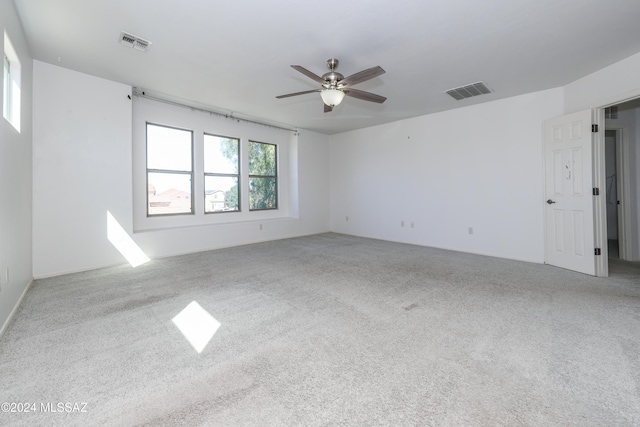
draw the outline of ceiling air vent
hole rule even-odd
[[[147,51],[151,44],[151,42],[149,41],[122,31],[120,34],[120,43],[128,47],[134,48],[143,52]]]
[[[453,97],[454,99],[459,100],[476,96],[492,93],[492,90],[483,82],[478,82],[472,84],[458,87],[446,91],[446,93]]]

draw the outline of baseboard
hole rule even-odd
[[[32,285],[35,279],[31,279],[25,288],[19,299],[10,314],[0,330],[0,341],[5,332],[8,328],[17,312],[21,305],[26,294]]]

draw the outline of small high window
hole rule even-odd
[[[273,144],[249,141],[249,210],[259,210],[278,209],[277,156],[277,146]]]
[[[147,216],[178,214],[193,214],[193,204],[191,196],[193,192],[193,135],[191,131],[147,123],[147,185],[148,193]]]
[[[21,66],[17,55],[5,31],[4,36],[3,97],[3,117],[20,133],[21,90]]]

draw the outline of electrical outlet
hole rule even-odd
[[[401,227],[404,227],[405,225],[404,221],[401,221]]]
[[[345,218],[347,223],[348,221],[349,223],[349,216],[347,216]]]
[[[263,230],[263,224],[260,224],[259,226],[259,230]]]
[[[410,224],[410,227],[413,228],[414,228],[414,224],[413,220]]]
[[[474,232],[473,227],[468,227],[468,233],[469,235],[473,235]]]

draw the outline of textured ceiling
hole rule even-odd
[[[564,85],[640,51],[640,1],[620,0],[398,0],[391,2],[364,0],[311,2],[275,0],[216,1],[190,0],[160,2],[156,0],[14,0],[34,59],[134,86],[167,98],[236,115],[331,134]],[[334,57],[340,60],[339,72],[346,76],[379,64],[387,73],[355,87],[388,97],[384,105],[348,98],[331,113],[325,113],[318,93],[278,100],[276,95],[314,89],[318,84],[289,67],[295,63],[321,76],[326,70],[326,59]],[[457,102],[444,93],[447,89],[483,80],[495,93]],[[145,53],[118,44],[121,30],[151,41],[152,47]]]

